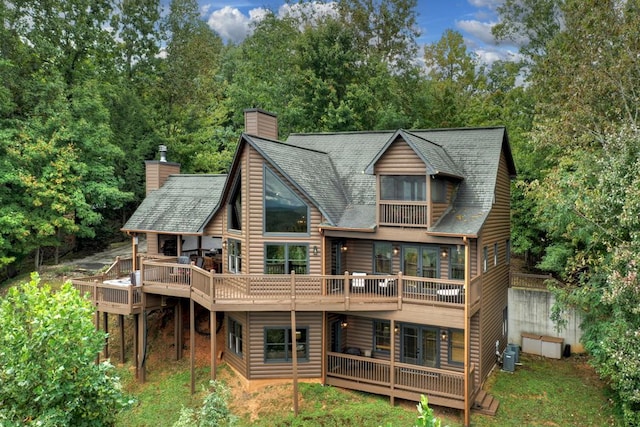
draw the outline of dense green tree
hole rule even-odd
[[[131,404],[122,393],[119,379],[114,375],[112,366],[106,362],[95,364],[96,356],[103,346],[105,337],[104,333],[95,329],[92,319],[94,307],[68,283],[54,293],[48,285],[41,286],[38,275],[33,274],[30,282],[9,289],[7,294],[0,302],[0,382],[2,386],[0,397],[0,424],[4,426],[33,425],[55,426],[70,425],[113,426],[117,413]]]

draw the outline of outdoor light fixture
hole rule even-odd
[[[317,257],[318,253],[318,248],[317,246],[313,246],[313,255],[316,255]]]
[[[396,246],[394,246],[393,249],[393,255],[396,256],[399,254],[399,248]]]
[[[227,248],[227,240],[223,240],[222,243],[222,247],[225,251]]]
[[[395,324],[394,330],[394,334],[398,335],[397,334],[399,333],[399,327],[396,325]]]
[[[442,330],[441,333],[441,341],[447,341],[448,335],[447,336],[447,332],[446,330]]]
[[[341,322],[340,324],[343,329],[348,327],[348,324],[346,316],[344,316],[341,318]]]
[[[448,252],[446,248],[443,248],[441,252],[441,256],[442,258],[446,258],[448,256]]]
[[[342,243],[340,249],[343,252],[347,252],[348,248],[346,245],[346,243]]]

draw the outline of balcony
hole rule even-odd
[[[403,304],[420,304],[463,311],[466,299],[470,297],[470,306],[476,306],[480,298],[480,279],[471,280],[470,288],[465,292],[463,281],[405,276],[401,274],[387,276],[348,272],[343,275],[319,275],[217,274],[202,269],[192,264],[177,264],[174,259],[160,260],[146,260],[141,264],[140,283],[132,285],[128,274],[123,277],[107,274],[71,280],[75,287],[88,296],[100,311],[124,314],[136,313],[142,309],[143,292],[150,301],[152,296],[169,296],[190,298],[209,310],[270,311],[292,310],[305,311],[346,311],[401,310]],[[125,273],[129,270],[119,269]]]
[[[424,227],[428,227],[428,203],[425,201],[379,201],[379,225],[384,226]]]
[[[420,401],[420,394],[428,394],[430,403],[464,409],[464,373],[453,371],[367,357],[329,352],[327,356],[326,384],[383,395],[392,395],[396,397],[416,401]],[[473,365],[469,373],[469,388],[473,391],[474,371]]]

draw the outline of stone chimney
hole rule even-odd
[[[244,109],[245,133],[263,138],[277,140],[278,138],[278,131],[277,116],[273,113],[268,112],[258,108]]]
[[[159,145],[160,160],[151,160],[145,161],[146,173],[146,194],[148,194],[152,191],[160,188],[167,179],[169,175],[175,174],[179,174],[181,165],[177,163],[167,161],[167,147],[163,145]]]

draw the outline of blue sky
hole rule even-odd
[[[491,26],[498,22],[496,8],[504,0],[418,0],[418,22],[422,35],[418,40],[420,46],[438,41],[445,29],[453,29],[461,33],[469,50],[474,51],[483,62],[490,63],[498,59],[508,59],[517,53],[517,46],[496,43],[491,34]],[[248,34],[251,22],[262,17],[266,7],[280,14],[285,13],[291,9],[284,1],[266,0],[199,0],[203,17],[213,29],[217,31],[224,39],[239,42]],[[310,3],[313,7],[320,8],[321,5]]]

